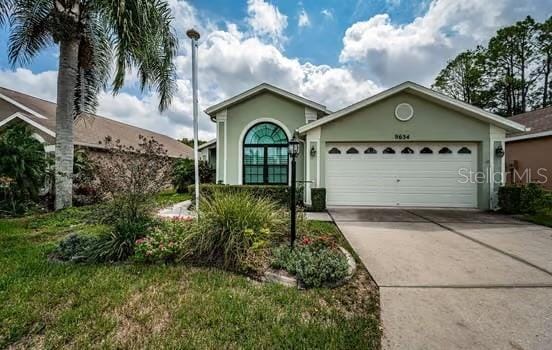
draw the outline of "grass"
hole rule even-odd
[[[321,289],[302,291],[273,284],[261,284],[242,276],[211,268],[202,268],[179,265],[139,265],[135,264],[89,265],[69,264],[50,261],[46,257],[58,241],[70,232],[100,233],[107,228],[89,221],[94,208],[84,207],[70,209],[57,213],[14,219],[0,219],[0,338],[0,347],[29,348],[179,348],[187,349],[228,348],[379,348],[379,328],[377,294],[365,271],[360,270],[351,283],[333,290]],[[340,234],[331,223],[309,223],[312,230]],[[182,197],[166,194],[163,199],[179,201]]]
[[[533,223],[549,227],[552,227],[552,209],[532,215],[528,215],[524,216],[524,219]]]

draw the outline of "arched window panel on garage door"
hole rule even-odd
[[[338,148],[334,147],[332,147],[329,151],[328,153],[331,154],[341,154],[341,152]]]
[[[376,149],[372,147],[368,147],[364,152],[364,154],[377,154],[377,150]]]
[[[390,147],[388,147],[383,150],[383,154],[394,154],[396,153],[394,149]]]
[[[420,154],[433,154],[433,150],[432,149],[428,147],[425,147],[420,150]]]
[[[451,154],[452,152],[448,147],[444,147],[439,150],[439,154]]]
[[[401,154],[414,154],[414,151],[409,147],[405,147],[401,152]]]
[[[351,147],[345,152],[348,154],[359,154],[359,152],[356,148],[352,147]]]
[[[458,150],[458,154],[470,154],[472,153],[470,149],[466,147],[463,147]]]

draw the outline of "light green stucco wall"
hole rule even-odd
[[[269,92],[265,92],[239,104],[231,107],[227,110],[227,154],[225,159],[221,159],[220,166],[226,161],[227,171],[226,184],[239,184],[239,155],[242,150],[239,146],[240,137],[249,124],[257,119],[264,119],[268,118],[277,120],[284,124],[292,135],[297,128],[305,124],[305,109],[304,105],[296,103],[282,97],[276,95]],[[303,180],[304,166],[303,156],[301,152],[297,160],[297,180]],[[221,142],[217,142],[217,147],[222,147],[219,151],[219,156],[224,146],[222,139]]]
[[[408,93],[403,92],[393,96],[321,126],[320,141],[320,187],[324,187],[325,175],[326,142],[372,142],[376,141],[387,142],[400,142],[395,139],[395,134],[410,134],[410,139],[404,142],[426,141],[431,142],[453,142],[458,141],[478,143],[478,171],[486,171],[489,167],[490,143],[490,126],[486,123],[436,104]],[[394,115],[395,106],[403,102],[411,104],[414,110],[414,116],[410,121],[402,122],[396,119]],[[478,184],[478,206],[482,209],[489,209],[489,183]]]

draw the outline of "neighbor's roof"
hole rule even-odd
[[[320,126],[347,115],[353,112],[366,107],[400,92],[407,92],[420,97],[427,99],[451,109],[458,111],[494,125],[501,127],[509,131],[526,131],[526,128],[520,124],[505,118],[486,111],[471,105],[449,97],[440,93],[409,81],[407,81],[394,87],[372,96],[303,126],[298,129],[298,132],[303,133]]]
[[[201,150],[205,148],[209,148],[211,146],[216,144],[216,138],[214,139],[212,139],[202,144],[198,147],[198,150]]]
[[[325,115],[332,113],[323,105],[290,92],[267,83],[263,83],[248,90],[210,107],[205,110],[205,113],[212,117],[215,117],[216,113],[250,98],[267,91],[312,108],[320,112]]]
[[[74,141],[75,145],[97,148],[105,148],[104,141],[109,136],[113,140],[120,140],[122,145],[137,147],[139,143],[139,135],[149,138],[153,137],[156,141],[163,145],[170,157],[175,157],[193,158],[193,150],[188,146],[168,136],[120,122],[102,116],[86,114],[74,121]],[[49,135],[55,138],[56,112],[56,104],[52,102],[41,99],[15,91],[0,87],[0,98],[23,110],[10,116],[0,116],[0,126],[15,118],[23,120]]]
[[[529,131],[521,132],[513,132],[508,134],[507,141],[513,141],[536,138],[539,137],[552,136],[552,106],[544,108],[513,116],[508,119],[525,125],[531,129]]]

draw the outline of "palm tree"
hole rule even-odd
[[[59,63],[57,89],[55,169],[55,209],[61,209],[72,205],[73,134],[73,121],[83,113],[93,112],[97,105],[97,97],[100,89],[106,89],[112,76],[111,88],[115,94],[123,87],[126,73],[132,67],[136,68],[142,90],[153,87],[159,95],[159,110],[163,110],[168,106],[176,88],[176,75],[173,61],[177,48],[177,40],[171,25],[172,17],[169,5],[163,0],[0,0],[0,26],[6,25],[10,28],[8,56],[12,65],[27,64],[43,49],[53,44],[59,45]]]

